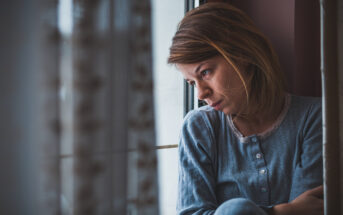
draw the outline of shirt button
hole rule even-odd
[[[257,159],[259,159],[263,156],[262,155],[261,153],[257,153],[256,156]]]
[[[264,169],[262,169],[258,172],[261,174],[265,174],[266,172],[266,170]]]
[[[263,187],[261,187],[261,192],[267,192],[267,188]]]

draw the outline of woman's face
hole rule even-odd
[[[221,56],[217,56],[210,59],[198,63],[190,64],[178,64],[176,65],[183,75],[186,81],[197,88],[198,92],[198,99],[204,101],[215,109],[223,112],[226,114],[231,114],[244,113],[247,99],[244,86],[240,78],[231,65]],[[244,80],[246,80],[245,72],[243,70],[246,69],[239,66],[239,70],[243,71],[241,74]]]

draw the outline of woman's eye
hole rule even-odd
[[[201,72],[201,76],[204,77],[205,77],[210,74],[210,70],[204,70],[202,71]]]

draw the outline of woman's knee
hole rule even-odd
[[[250,200],[243,198],[235,198],[226,201],[220,205],[217,209],[215,213],[215,215],[266,215],[266,213],[253,202]]]

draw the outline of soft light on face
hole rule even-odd
[[[195,86],[198,90],[198,96],[199,100],[203,100],[215,109],[223,112],[226,114],[237,114],[244,113],[247,102],[246,92],[242,81],[232,66],[221,56],[217,56],[198,63],[190,64],[177,64],[176,66],[181,72],[188,83]],[[242,71],[242,75],[245,80],[246,75],[244,71]],[[239,67],[241,69],[245,68]]]

